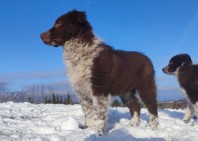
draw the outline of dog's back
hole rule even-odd
[[[107,46],[105,46],[105,48],[100,54],[94,61],[93,72],[93,77],[92,79],[93,87],[97,89],[100,89],[107,94],[111,93],[113,95],[118,95],[129,92],[133,89],[137,89],[146,83],[147,83],[147,79],[154,78],[154,73],[153,66],[149,58],[144,55],[137,52],[128,52],[124,51],[114,50]]]

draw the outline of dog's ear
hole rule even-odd
[[[71,19],[72,17],[71,21],[72,19],[74,22],[74,20],[80,24],[82,24],[86,23],[86,12],[84,11],[78,11],[74,9],[75,10],[73,10],[70,12],[71,14]]]
[[[192,64],[192,62],[191,57],[187,54],[180,54],[180,57],[184,60],[184,64]]]
[[[82,11],[84,12],[80,12],[78,16],[78,21],[81,25],[82,24],[86,22],[86,12]]]

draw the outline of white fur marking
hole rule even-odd
[[[138,91],[136,91],[135,94],[135,96],[140,104],[143,105],[144,105],[144,103],[141,98]]]
[[[134,112],[133,116],[130,122],[131,125],[133,126],[137,126],[139,123],[139,116],[137,112]]]
[[[180,67],[178,67],[175,72],[172,73],[177,77],[178,77],[179,73],[179,71]]]

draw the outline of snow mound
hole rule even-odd
[[[65,119],[66,120],[62,122],[61,126],[61,130],[74,130],[78,128],[79,126],[78,121],[77,123],[76,119],[72,118],[74,117],[69,116]]]

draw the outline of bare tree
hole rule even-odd
[[[41,101],[44,102],[44,97],[45,89],[45,85],[43,84],[42,83],[40,87],[41,97]]]
[[[2,81],[1,83],[0,81],[0,94],[3,94],[8,92],[7,83]]]
[[[30,86],[27,86],[24,88],[25,94],[29,100],[30,98],[36,103],[42,103],[44,102],[46,97],[51,98],[52,98],[53,93],[55,93],[55,90],[53,86],[52,85],[38,84],[34,84]],[[28,101],[27,98],[26,100]]]
[[[0,101],[4,101],[5,97],[5,96],[8,92],[8,87],[6,86],[8,86],[6,82],[2,81],[0,83]]]

